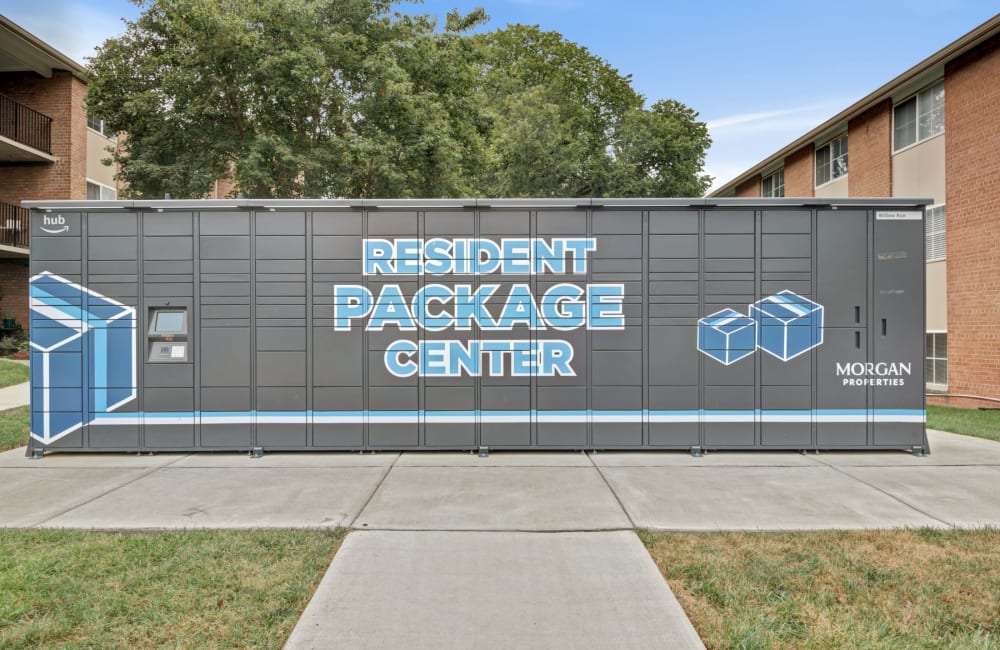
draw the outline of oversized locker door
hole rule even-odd
[[[858,447],[868,445],[869,393],[865,383],[844,373],[844,369],[856,368],[868,360],[868,340],[867,317],[869,297],[869,221],[867,212],[858,210],[818,210],[817,215],[816,301],[824,307],[823,343],[817,348],[816,380],[817,410],[816,416],[817,446],[821,448]]]
[[[924,279],[925,275],[923,210],[876,211],[874,234],[874,296],[872,366],[869,376],[871,380],[874,410],[874,446],[925,446],[923,414],[925,389],[923,363],[924,337]]]

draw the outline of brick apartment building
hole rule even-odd
[[[715,190],[710,196],[865,197],[931,197],[925,224],[927,265],[926,364],[928,391],[943,394],[929,401],[962,406],[995,406],[1000,397],[1000,271],[1000,19],[997,15]]]
[[[21,327],[28,329],[28,211],[20,207],[20,201],[31,199],[116,199],[117,192],[113,169],[100,163],[108,154],[105,149],[116,141],[104,133],[102,121],[87,118],[84,104],[87,88],[87,74],[84,68],[5,17],[0,15],[0,294],[0,313],[10,311]]]

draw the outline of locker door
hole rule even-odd
[[[924,376],[922,355],[924,347],[924,227],[921,211],[889,213],[894,217],[905,213],[909,218],[884,218],[876,211],[875,232],[873,354],[872,391],[875,420],[873,444],[877,446],[906,446],[923,445],[924,424],[920,418],[924,407]]]
[[[856,210],[818,210],[817,214],[816,301],[824,307],[824,323],[823,342],[817,349],[816,378],[816,412],[817,447],[825,448],[865,446],[868,442],[868,421],[870,417],[869,392],[863,378],[854,376],[851,371],[868,361],[868,330],[867,326],[868,296],[869,224],[867,212]]]
[[[868,214],[864,211],[840,210],[818,210],[817,215],[817,301],[824,306],[824,325],[828,328],[842,327],[855,328],[867,324],[868,268]]]

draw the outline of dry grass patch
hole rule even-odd
[[[1000,530],[965,531],[921,529],[896,531],[681,534],[640,531],[640,535],[660,569],[709,648],[1000,648]]]
[[[0,530],[0,648],[279,648],[284,644],[343,538],[344,530],[188,531],[145,533],[118,533],[57,530]]]

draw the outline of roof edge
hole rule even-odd
[[[91,200],[27,200],[21,202],[21,206],[29,209],[50,211],[87,211],[143,209],[229,210],[251,208],[278,210],[283,209],[406,210],[421,209],[484,209],[499,208],[516,209],[611,209],[652,210],[676,208],[779,207],[835,208],[844,207],[922,207],[933,203],[932,198],[888,197],[860,197],[840,198],[808,197],[790,198],[629,198],[607,199],[598,198],[562,199],[364,199],[252,199],[130,200],[103,201]]]
[[[938,65],[946,64],[989,39],[1000,32],[1000,12],[991,18],[905,71],[856,102],[759,162],[710,193],[705,196],[710,198],[717,197],[720,193],[732,190],[769,166],[782,159],[818,138],[822,134],[841,122],[847,121],[862,114],[876,105],[890,98],[893,90],[911,81]]]
[[[84,82],[89,82],[89,73],[84,66],[25,29],[0,13],[0,27],[7,29],[30,46],[38,50],[43,54],[53,60],[56,64],[52,68],[69,71]]]

